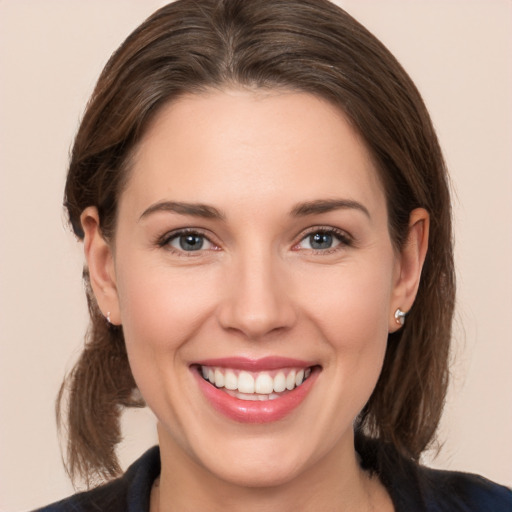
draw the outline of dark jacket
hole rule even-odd
[[[357,446],[364,468],[377,473],[391,496],[396,512],[512,512],[512,491],[477,475],[429,469],[401,457],[392,451],[379,449],[376,443],[366,442]],[[90,491],[78,494],[38,510],[37,512],[148,512],[151,488],[154,481],[160,472],[159,447],[153,447],[134,463],[130,467],[122,477]]]

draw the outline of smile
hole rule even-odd
[[[311,374],[313,368],[281,369],[277,370],[260,372],[251,372],[225,368],[206,366],[201,366],[201,372],[204,379],[219,388],[223,388],[230,395],[243,400],[259,401],[272,400],[279,398],[281,394],[287,391],[291,391],[302,384]]]
[[[302,361],[282,358],[267,358],[259,360],[251,360],[243,358],[228,358],[199,362],[191,365],[191,369],[204,396],[213,409],[232,420],[247,423],[265,423],[280,420],[297,408],[304,401],[321,371],[320,366]]]

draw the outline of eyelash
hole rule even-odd
[[[194,253],[201,253],[205,250],[189,251],[182,250],[172,247],[170,244],[171,241],[176,240],[183,236],[194,235],[203,239],[214,246],[214,249],[208,249],[211,250],[217,250],[218,246],[203,232],[199,229],[193,228],[185,228],[165,234],[157,239],[156,244],[159,247],[164,248],[170,252],[179,256],[188,257],[198,256]]]
[[[330,226],[315,226],[310,228],[301,234],[298,242],[293,245],[292,249],[298,248],[299,244],[311,236],[317,234],[333,236],[339,243],[338,245],[330,248],[322,249],[309,249],[313,255],[329,255],[345,248],[354,246],[354,238],[344,231]]]
[[[156,245],[169,251],[179,256],[190,257],[197,256],[193,253],[201,253],[207,250],[218,250],[218,246],[201,230],[193,228],[185,228],[165,234],[157,239]],[[354,246],[354,239],[347,233],[337,228],[324,226],[315,226],[300,234],[297,242],[292,245],[292,250],[300,251],[299,244],[311,236],[316,234],[325,235],[331,235],[340,243],[334,247],[323,249],[308,249],[313,254],[324,255],[328,255],[344,248]],[[203,239],[215,247],[212,249],[200,249],[196,251],[187,251],[178,249],[171,246],[170,242],[186,235],[194,235]]]

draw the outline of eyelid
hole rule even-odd
[[[313,226],[301,232],[294,243],[291,249],[302,250],[297,247],[304,239],[313,234],[318,233],[322,233],[331,234],[339,240],[341,248],[354,246],[355,242],[354,237],[346,231],[332,226],[319,225],[317,226]],[[310,249],[315,253],[329,253],[337,250],[338,246],[328,249],[318,250]]]
[[[169,231],[156,238],[155,245],[166,249],[171,252],[181,255],[192,256],[197,255],[206,251],[217,250],[219,249],[219,244],[212,240],[213,237],[208,232],[201,228],[188,227],[184,228],[180,228]],[[185,235],[190,235],[190,234],[202,237],[215,247],[207,249],[200,249],[196,251],[184,251],[171,246],[169,243],[172,240]]]
[[[214,241],[212,234],[203,228],[189,227],[179,228],[166,232],[156,238],[155,245],[180,255],[195,256],[206,251],[220,250],[220,245]],[[295,241],[292,246],[292,250],[303,250],[297,247],[305,238],[315,233],[323,233],[332,234],[340,243],[338,246],[328,249],[317,250],[313,249],[309,250],[315,253],[324,254],[339,250],[338,247],[343,248],[354,246],[355,242],[353,236],[346,231],[342,229],[331,226],[321,225],[312,226],[304,230],[297,236]],[[200,236],[206,239],[214,248],[202,249],[195,251],[186,251],[178,249],[169,245],[171,240],[187,234],[192,234]]]

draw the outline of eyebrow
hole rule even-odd
[[[217,209],[215,207],[199,203],[191,203],[168,201],[161,201],[150,206],[140,216],[139,221],[144,218],[156,212],[169,212],[211,219],[224,219],[225,215]]]
[[[341,209],[355,209],[361,211],[370,219],[370,214],[367,208],[362,204],[354,200],[342,199],[319,199],[298,204],[291,210],[291,215],[301,217],[310,215],[319,214]]]
[[[199,203],[191,203],[168,201],[162,201],[149,206],[141,215],[138,221],[156,212],[169,212],[211,219],[225,219],[225,215],[215,207]],[[341,209],[355,209],[360,211],[370,218],[370,214],[366,207],[357,201],[344,199],[320,199],[297,204],[291,211],[291,216],[300,217],[328,212]]]

